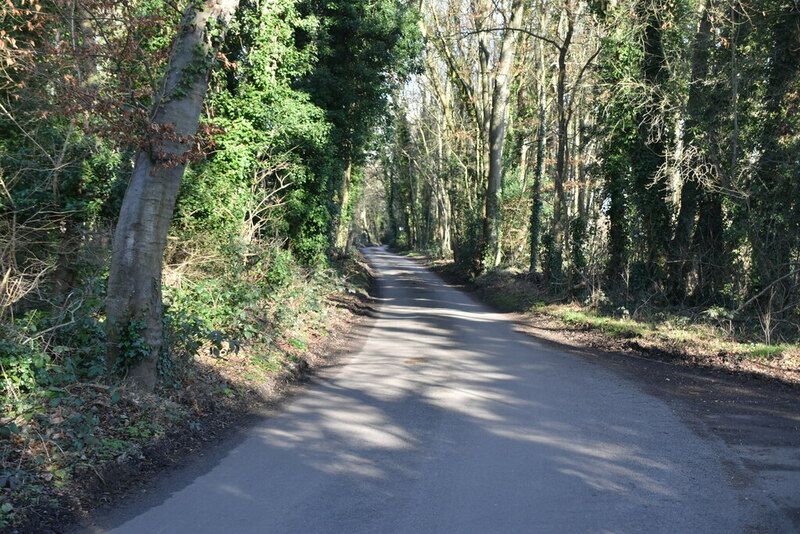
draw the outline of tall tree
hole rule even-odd
[[[468,6],[468,14],[464,12],[465,25],[445,9],[444,13],[439,12],[442,7],[424,3],[430,26],[427,32],[444,64],[460,98],[459,104],[472,121],[471,128],[474,133],[474,151],[469,158],[474,162],[466,172],[474,174],[483,193],[480,203],[482,207],[479,243],[472,247],[473,263],[476,271],[494,267],[499,263],[502,252],[501,235],[503,167],[503,154],[506,138],[510,90],[520,28],[524,19],[525,3],[519,0],[499,4],[483,0],[472,0]],[[452,10],[461,11],[462,5],[451,5]]]
[[[639,142],[632,160],[632,171],[633,201],[637,207],[644,239],[644,269],[646,278],[652,282],[662,277],[670,231],[670,216],[667,204],[668,184],[667,175],[664,168],[669,148],[668,138],[670,134],[668,119],[663,112],[666,85],[669,80],[669,73],[664,46],[664,28],[669,19],[669,6],[648,0],[641,0],[636,3],[635,9],[643,27],[641,31],[642,50],[641,80],[644,97],[637,119]]]
[[[106,305],[109,341],[107,365],[111,371],[125,366],[132,381],[144,390],[151,390],[156,386],[158,361],[164,347],[162,316],[161,278],[164,249],[182,177],[192,149],[207,91],[210,68],[225,27],[238,5],[238,0],[207,0],[202,3],[192,2],[187,7],[172,48],[169,64],[159,95],[155,99],[146,146],[136,156],[133,173],[124,198],[115,234]]]
[[[317,50],[318,60],[313,70],[297,84],[310,94],[313,102],[325,111],[333,129],[331,133],[337,149],[329,160],[320,163],[328,167],[329,189],[336,192],[332,240],[335,248],[343,252],[347,241],[353,203],[352,187],[359,168],[364,162],[364,155],[376,127],[388,109],[387,96],[396,84],[416,68],[415,57],[418,52],[414,12],[407,6],[396,0],[383,0],[379,2],[366,2],[362,0],[339,0],[332,2],[307,0],[301,4],[301,10],[318,18],[320,26],[315,35],[309,34]]]
[[[546,84],[547,86],[548,71],[546,67],[546,56],[543,43],[538,47],[539,63],[539,71],[537,105],[538,112],[537,117],[538,122],[537,137],[536,164],[531,192],[531,206],[529,226],[530,237],[529,242],[530,251],[529,270],[534,273],[539,266],[539,250],[541,237],[542,215],[542,186],[546,171],[546,162],[548,131],[548,108]]]
[[[520,27],[524,14],[524,4],[522,0],[513,0],[510,7],[509,19],[506,23],[511,29],[503,29],[499,44],[500,48],[492,86],[491,107],[489,114],[488,135],[489,154],[488,177],[486,196],[484,239],[486,244],[486,249],[482,255],[484,268],[493,268],[500,264],[502,251],[501,220],[502,213],[501,209],[503,182],[503,152],[506,139],[507,119],[512,67],[514,62],[518,36],[516,29]]]
[[[668,284],[672,299],[682,300],[686,296],[688,272],[690,265],[690,249],[704,176],[700,176],[702,160],[698,157],[692,157],[681,189],[679,209],[670,246],[670,259],[668,267]],[[687,102],[687,116],[683,137],[684,151],[693,154],[698,154],[695,143],[703,135],[698,131],[706,125],[703,120],[707,108],[710,104],[707,93],[704,89],[709,69],[709,58],[711,43],[711,2],[708,0],[704,6],[693,45],[691,77],[689,83],[689,92]]]
[[[792,260],[800,247],[800,166],[797,162],[797,154],[800,149],[800,42],[800,10],[796,4],[768,1],[766,22],[770,30],[772,46],[769,56],[766,85],[763,103],[764,120],[758,136],[761,152],[749,184],[749,208],[752,219],[751,229],[753,284],[764,325],[767,343],[772,341],[771,329],[791,315],[797,304],[798,267]]]

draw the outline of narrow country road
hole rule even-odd
[[[359,351],[317,377],[276,416],[265,419],[251,428],[246,438],[206,465],[175,473],[139,501],[100,519],[89,531],[127,533],[376,533],[721,532],[793,532],[792,520],[753,485],[739,483],[726,466],[727,445],[688,427],[667,403],[651,395],[634,380],[574,354],[561,352],[514,331],[507,321],[441,281],[414,262],[375,248],[366,251],[379,274],[380,310]]]

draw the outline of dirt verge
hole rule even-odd
[[[794,350],[779,358],[762,359],[748,358],[745,354],[727,348],[690,340],[678,341],[656,337],[638,336],[635,332],[623,331],[611,334],[585,323],[570,323],[531,305],[532,299],[526,298],[526,291],[533,293],[535,282],[530,282],[520,277],[514,277],[512,282],[477,284],[454,271],[451,264],[443,264],[424,257],[419,257],[427,266],[447,283],[460,288],[497,311],[509,314],[520,330],[539,338],[573,349],[592,349],[605,352],[616,353],[693,368],[702,368],[736,374],[747,380],[771,381],[800,390],[800,358]]]

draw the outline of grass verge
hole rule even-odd
[[[463,286],[480,300],[500,311],[517,313],[529,333],[560,343],[580,347],[590,347],[609,351],[633,353],[640,356],[693,366],[710,367],[775,379],[790,384],[800,385],[800,346],[793,344],[770,345],[736,338],[724,320],[717,319],[715,314],[652,310],[631,314],[625,309],[601,310],[597,303],[553,302],[536,276],[499,270],[472,280],[462,275],[453,264],[424,258],[429,266],[447,281]]]

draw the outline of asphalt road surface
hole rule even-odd
[[[743,482],[730,467],[733,451],[726,442],[687,424],[670,404],[631,377],[577,355],[564,352],[519,333],[504,319],[446,284],[414,262],[375,248],[366,251],[379,274],[380,310],[360,349],[335,367],[318,375],[276,415],[256,423],[242,440],[220,454],[171,475],[133,503],[96,520],[93,531],[123,533],[375,533],[720,532],[792,532],[797,528],[789,512],[777,505],[763,485]]]

